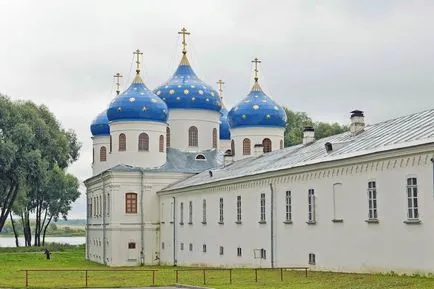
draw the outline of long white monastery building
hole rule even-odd
[[[107,109],[100,114],[91,125],[94,153],[93,176],[86,180],[88,206],[86,252],[86,259],[113,266],[148,264],[218,266],[237,267],[276,267],[309,265],[312,269],[355,272],[434,272],[434,190],[434,109],[428,110],[367,126],[362,111],[352,111],[349,132],[317,140],[311,127],[305,129],[302,144],[283,149],[283,137],[286,121],[285,111],[263,92],[259,84],[256,67],[254,85],[250,93],[228,112],[222,103],[219,93],[196,76],[188,61],[184,38],[182,59],[173,77],[152,91],[145,86],[140,75],[140,52],[136,50],[137,60],[137,75],[130,87],[115,97]]]

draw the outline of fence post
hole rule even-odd
[[[232,269],[229,269],[229,272],[230,284],[232,284]]]
[[[28,288],[28,270],[25,270],[25,288]]]
[[[307,277],[307,268],[305,268],[305,277]]]
[[[257,270],[255,267],[255,279],[257,283],[258,281]]]
[[[283,268],[280,268],[280,276],[281,274],[280,278],[281,276],[281,281],[283,281]]]
[[[206,273],[204,272],[206,272],[204,268],[203,270],[203,283],[205,286],[206,282]]]
[[[88,285],[88,270],[85,270],[85,286],[87,289]]]
[[[178,270],[175,270],[176,274],[176,283],[178,283]]]

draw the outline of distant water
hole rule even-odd
[[[84,236],[80,237],[47,237],[45,238],[45,242],[51,242],[67,244],[76,245],[84,244],[86,240],[87,239]],[[0,237],[0,247],[15,247],[15,238],[13,237]],[[20,246],[24,246],[24,238],[19,238],[19,242]],[[42,243],[42,239],[41,237],[41,241]],[[33,244],[33,240],[32,238],[32,242]]]

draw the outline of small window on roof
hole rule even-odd
[[[330,142],[326,142],[328,143],[325,143],[325,146],[326,152],[331,152],[333,149],[333,147],[331,143]]]
[[[195,159],[198,160],[206,160],[206,158],[203,154],[199,154],[197,155],[196,155]]]

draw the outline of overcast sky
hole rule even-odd
[[[372,123],[434,107],[434,1],[425,0],[399,1],[349,1],[290,0],[270,1],[259,0],[181,1],[77,1],[35,1],[1,0],[0,5],[0,92],[16,99],[24,99],[47,105],[65,127],[75,129],[83,146],[80,159],[69,170],[82,181],[91,176],[91,137],[89,126],[94,117],[107,106],[114,95],[113,75],[117,72],[124,74],[123,89],[132,79],[132,52],[139,47],[143,52],[143,77],[147,86],[153,89],[172,75],[180,59],[181,41],[177,31],[184,26],[192,33],[188,40],[189,57],[196,72],[201,79],[215,87],[218,79],[225,80],[224,97],[226,105],[230,107],[247,94],[252,84],[252,59],[257,56],[262,62],[260,69],[260,81],[265,91],[278,102],[296,111],[304,111],[316,121],[349,122],[349,110],[364,109],[367,123]],[[72,210],[71,217],[85,217],[84,187],[83,194]]]

